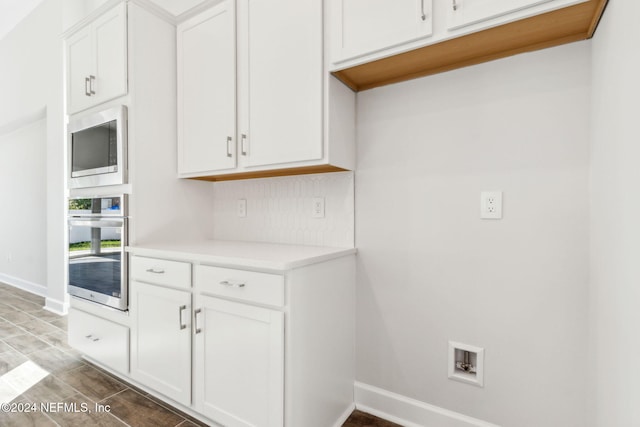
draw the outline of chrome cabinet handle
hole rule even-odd
[[[202,309],[196,309],[194,312],[194,321],[195,329],[194,327],[195,334],[201,333],[202,329],[198,327],[198,313],[199,315],[202,311]]]
[[[187,325],[183,323],[183,311],[187,309],[186,305],[181,305],[179,308],[179,320],[180,330],[182,330],[186,329]]]
[[[232,157],[232,154],[230,146],[232,141],[232,137],[230,136],[228,136],[227,139],[227,157]]]
[[[146,272],[157,274],[164,274],[165,272],[165,270],[163,269],[149,268],[151,269],[147,269]]]
[[[426,19],[426,17],[424,5],[424,0],[421,0],[421,18],[424,22]]]
[[[241,137],[241,154],[244,156],[248,155],[247,154],[246,144],[247,140],[247,136],[246,134],[242,134]]]
[[[458,5],[456,1],[457,0],[452,0],[453,2],[453,10],[456,11],[457,11],[458,7]]]
[[[229,287],[241,288],[245,287],[245,283],[241,282],[235,282],[224,280],[226,281],[221,281],[220,284],[221,285]]]
[[[98,337],[93,337],[93,335],[91,334],[88,335],[84,337],[94,342],[98,341],[101,339]]]
[[[89,87],[90,83],[90,79],[91,78],[87,77],[85,79],[85,95],[87,96],[91,96],[91,93]]]
[[[96,77],[92,75],[89,76],[90,80],[90,93],[91,95],[95,95],[96,93],[94,89],[94,84]]]

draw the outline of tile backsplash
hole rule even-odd
[[[214,183],[214,239],[226,240],[254,241],[319,246],[342,247],[354,247],[354,172],[337,172],[333,173],[219,182]],[[318,197],[325,198],[325,218],[316,218],[312,217],[313,199]],[[241,198],[246,200],[246,217],[238,216],[238,202]]]

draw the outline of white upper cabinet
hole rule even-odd
[[[432,32],[432,0],[332,0],[332,20],[333,24],[331,29],[333,33],[332,62],[336,63],[355,58],[378,51],[431,36]]]
[[[68,94],[67,98],[68,106],[68,113],[72,113],[87,108],[91,105],[90,79],[93,69],[91,58],[92,46],[91,28],[86,28],[79,31],[65,41],[67,56],[67,86]]]
[[[301,168],[308,172],[321,172],[353,169],[355,161],[355,94],[324,71],[324,2],[315,0],[224,0],[208,10],[178,25],[178,175],[184,178],[224,179],[301,173]]]
[[[242,100],[240,130],[241,136],[240,149],[245,166],[256,166],[322,159],[322,101],[323,37],[322,2],[317,0],[240,0],[239,20],[240,40],[240,76]]]
[[[211,173],[236,167],[237,162],[236,139],[236,46],[235,3],[231,1],[226,1],[179,25],[177,30],[178,56],[178,170],[180,174],[197,173]]]
[[[524,9],[546,3],[553,3],[555,0],[447,0],[443,3],[448,6],[448,29],[453,30],[492,19]]]
[[[99,104],[127,93],[127,24],[126,3],[121,3],[103,14],[94,21],[68,37],[65,42],[67,61],[67,113],[72,114]]]
[[[355,91],[367,90],[384,85],[443,72],[525,52],[591,38],[608,0],[352,0],[327,0],[330,7],[327,31],[332,39],[330,72]]]

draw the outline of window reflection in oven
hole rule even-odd
[[[117,298],[121,298],[121,262],[123,246],[122,241],[122,233],[123,219],[110,219],[106,221],[98,219],[92,220],[70,220],[69,260],[69,285],[78,287]]]

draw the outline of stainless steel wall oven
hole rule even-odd
[[[68,223],[69,237],[68,260],[68,294],[126,311],[128,304],[128,291],[127,258],[124,248],[127,244],[127,198],[125,194],[111,197],[77,198],[69,198],[69,212]]]

